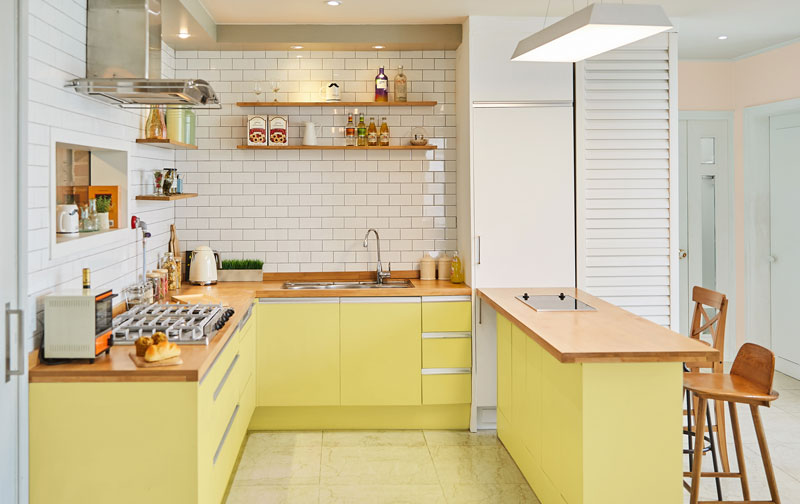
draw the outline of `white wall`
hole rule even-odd
[[[45,294],[63,289],[80,288],[81,269],[91,267],[93,287],[112,288],[119,294],[125,286],[135,281],[137,267],[134,231],[124,232],[118,242],[101,248],[56,259],[50,257],[50,213],[55,211],[54,202],[50,202],[50,160],[55,138],[64,133],[79,137],[92,144],[121,146],[129,151],[128,202],[129,213],[138,215],[148,223],[153,237],[149,242],[149,258],[155,263],[157,253],[165,251],[174,212],[172,203],[135,202],[134,195],[150,192],[151,170],[174,166],[172,151],[134,144],[143,123],[141,111],[128,111],[92,100],[63,87],[65,81],[85,76],[86,0],[29,0],[29,74],[28,231],[28,272],[27,327],[35,327],[37,341],[41,334],[41,299]],[[164,47],[165,76],[170,76],[172,50]]]
[[[201,197],[177,203],[176,225],[186,250],[206,243],[227,258],[258,258],[265,261],[264,271],[275,272],[367,270],[374,267],[375,247],[362,248],[363,235],[370,226],[380,230],[384,261],[390,261],[394,270],[416,269],[423,252],[456,249],[455,51],[320,51],[198,51],[179,51],[176,55],[176,77],[208,79],[223,101],[222,109],[198,112],[198,151],[178,151],[177,168],[187,175],[186,191],[198,191]],[[319,144],[344,145],[344,128],[349,110],[342,107],[236,107],[236,101],[258,101],[253,89],[257,81],[266,91],[259,100],[272,101],[271,80],[280,82],[279,101],[319,101],[318,88],[333,79],[343,88],[342,101],[373,101],[374,79],[379,67],[385,65],[393,100],[393,81],[398,65],[403,65],[410,82],[408,100],[437,100],[436,107],[367,107],[365,118],[387,116],[393,145],[407,144],[412,127],[423,126],[439,149],[434,151],[269,151],[237,150],[236,146],[245,143],[247,114],[288,114],[290,144],[300,144],[305,120],[324,126]]]

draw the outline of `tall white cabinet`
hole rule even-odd
[[[518,41],[541,28],[541,18],[471,17],[464,26],[464,35],[458,56],[457,92],[459,159],[458,189],[459,199],[458,212],[459,250],[468,266],[468,281],[474,288],[544,286],[575,286],[575,217],[572,64],[511,63],[510,57]],[[489,307],[476,302],[474,350],[472,429],[494,427],[496,402],[496,347],[495,314]]]

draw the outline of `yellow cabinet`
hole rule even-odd
[[[433,374],[426,374],[426,370],[423,370],[422,381],[422,399],[424,405],[451,404],[467,404],[471,402],[471,373],[469,369],[465,369],[460,372],[457,370],[441,370],[441,372]]]
[[[472,341],[469,333],[452,333],[456,336],[450,337],[427,337],[423,334],[422,345],[422,368],[471,368],[471,351]]]
[[[340,404],[339,380],[340,376],[339,298],[307,298],[285,299],[260,299],[258,304],[257,381],[257,406],[327,406]]]
[[[503,425],[506,421],[511,419],[512,409],[511,383],[512,379],[512,363],[511,350],[512,352],[511,330],[512,324],[505,318],[498,314],[496,327],[497,335],[497,389],[498,431],[502,430]]]
[[[341,372],[341,405],[421,405],[421,301],[419,297],[383,297],[379,298],[342,298],[340,306]]]
[[[434,296],[422,298],[422,329],[423,333],[440,332],[470,332],[472,328],[471,323],[472,319],[471,302],[471,296]]]

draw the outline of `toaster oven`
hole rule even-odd
[[[47,295],[44,299],[44,329],[43,356],[47,359],[93,359],[104,352],[108,353],[113,342],[111,337],[113,313],[112,300],[114,296],[111,290],[97,292],[88,290],[71,293]]]

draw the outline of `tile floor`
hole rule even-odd
[[[494,432],[410,431],[365,432],[316,431],[312,432],[256,432],[250,434],[240,460],[226,504],[364,504],[412,504],[462,503],[501,504],[534,503],[539,502]],[[778,372],[774,387],[782,395],[771,409],[761,409],[782,501],[788,503],[800,502],[800,382]],[[749,410],[740,408],[740,418],[752,499],[768,499],[769,495]],[[741,490],[736,480],[723,481],[723,497],[730,500],[741,499]],[[701,488],[701,499],[716,499],[713,480],[705,480]],[[704,468],[711,470],[710,458],[706,457]],[[729,450],[732,457],[736,454],[731,443]]]

